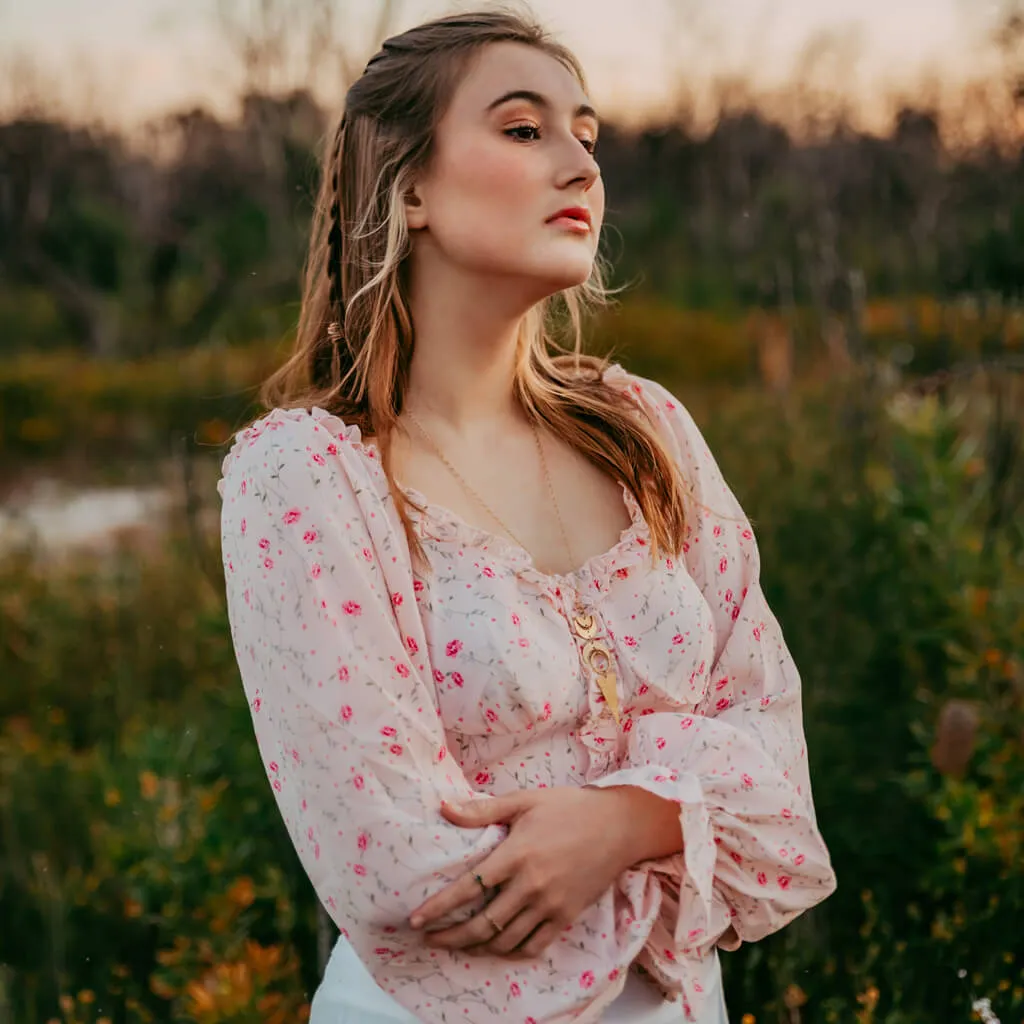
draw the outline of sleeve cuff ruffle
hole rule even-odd
[[[826,849],[804,800],[752,740],[725,722],[693,714],[657,713],[635,720],[625,767],[587,785],[599,787],[634,785],[678,804],[684,846],[681,853],[639,863],[622,874],[617,883],[633,908],[658,906],[642,961],[669,991],[683,991],[691,974],[684,961],[704,958],[717,946],[730,950],[770,934],[830,894],[836,885]],[[730,745],[732,756],[724,762],[720,751]]]

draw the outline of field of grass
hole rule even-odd
[[[864,344],[878,359],[811,358],[812,324],[788,323],[789,365],[766,364],[763,338],[775,328],[765,315],[723,324],[635,305],[601,327],[600,345],[620,344],[626,365],[662,379],[688,402],[756,528],[766,589],[804,679],[806,724],[819,818],[840,878],[836,896],[777,936],[723,958],[731,1019],[744,1024],[924,1024],[971,1019],[973,1001],[986,996],[1004,1024],[1024,1019],[1024,968],[1018,936],[1024,911],[1024,483],[1024,388],[1011,360],[1020,350],[1020,322],[917,302],[867,311]],[[57,562],[30,548],[0,561],[0,1000],[0,1021],[13,1024],[172,1021],[231,1024],[303,1020],[318,975],[316,902],[287,840],[259,762],[229,638],[215,530],[217,469],[231,431],[252,410],[253,389],[279,351],[270,345],[110,366],[59,356],[12,361],[0,370],[0,459],[14,477],[78,461],[111,478],[123,463],[163,459],[180,440],[195,466],[190,499],[166,536],[142,535],[101,556],[84,552]],[[965,373],[922,395],[899,383],[908,366],[926,371],[952,338],[959,361],[1006,355],[1003,369]]]

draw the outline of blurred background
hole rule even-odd
[[[1024,449],[1024,3],[971,0],[704,0],[533,0],[532,10],[581,55],[603,123],[598,153],[608,189],[607,248],[626,293],[590,327],[591,346],[670,386],[688,403],[757,529],[766,591],[801,670],[817,811],[841,881],[836,895],[778,935],[723,957],[734,1024],[891,1024],[1024,1019]],[[260,766],[228,633],[219,552],[217,479],[231,433],[258,412],[254,388],[284,356],[298,313],[298,280],[317,175],[315,151],[348,86],[382,38],[453,5],[398,0],[0,0],[0,922],[0,1024],[196,1021],[213,1024],[304,1020],[329,932],[323,929]]]

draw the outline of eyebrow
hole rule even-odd
[[[552,106],[551,102],[544,95],[533,90],[525,89],[518,89],[507,92],[490,103],[487,108],[488,112],[507,102],[516,99],[526,100],[538,107],[550,110]],[[588,104],[581,104],[574,110],[573,119],[588,116],[599,122],[598,115],[592,106]]]

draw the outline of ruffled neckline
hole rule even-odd
[[[422,514],[413,507],[409,514],[422,534],[442,543],[453,543],[466,548],[484,550],[521,574],[530,577],[550,588],[581,589],[581,584],[588,584],[591,590],[604,591],[613,574],[638,563],[649,548],[649,530],[638,502],[627,486],[620,482],[623,497],[630,519],[629,525],[623,528],[616,542],[606,551],[593,555],[577,568],[566,573],[546,572],[536,566],[532,554],[510,538],[469,523],[453,510],[428,499],[416,489],[400,485],[400,489],[417,505],[421,506]]]
[[[621,532],[617,541],[607,550],[592,556],[574,570],[564,573],[545,572],[536,566],[532,554],[510,538],[469,523],[453,510],[429,499],[418,490],[398,483],[399,488],[410,500],[409,516],[419,536],[440,543],[484,551],[547,591],[588,591],[592,601],[606,593],[613,575],[639,563],[650,553],[650,531],[639,503],[627,485],[619,481],[630,522]],[[380,484],[386,488],[386,481],[376,443],[364,440],[359,425],[347,423],[338,416],[318,406],[309,408],[276,408],[238,433],[222,465],[222,479],[218,484],[218,491],[222,491],[223,478],[238,449],[253,442],[265,431],[277,429],[286,421],[299,422],[310,418],[337,439],[345,442],[367,463]]]

